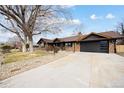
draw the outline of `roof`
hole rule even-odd
[[[93,34],[96,35],[97,35],[104,38],[105,39],[116,39],[114,38],[118,39],[116,38],[122,38],[123,37],[124,38],[120,33],[112,31],[107,31],[109,32],[102,32],[98,33],[92,32],[90,34],[84,35],[79,35],[73,36],[62,38],[55,38],[54,40],[46,39],[42,38],[39,40],[43,39],[45,42],[50,43],[55,42],[55,40],[59,40],[59,42],[71,42],[84,40],[89,36]],[[101,40],[102,40],[102,39],[101,38]],[[93,41],[93,40],[92,39],[92,41]]]
[[[78,34],[77,36],[73,36],[62,38],[56,38],[58,39],[62,42],[68,42],[77,41],[79,37]]]
[[[99,34],[111,37],[111,38],[115,38],[122,37],[122,35],[118,32],[113,31],[109,31],[107,32],[102,32],[97,34]]]
[[[113,31],[108,31],[106,32],[102,32],[98,33],[92,32],[91,33],[84,36],[84,35],[81,37],[79,41],[82,40],[84,40],[89,36],[93,34],[93,35],[97,35],[104,38],[105,39],[115,39],[124,38],[124,35],[123,37],[120,33]],[[103,40],[101,39],[94,39],[97,40]]]
[[[42,43],[40,42],[42,41],[46,43],[54,42],[52,41],[54,40],[43,38],[42,38],[36,43],[38,44]]]
[[[79,35],[75,36],[68,37],[62,38],[60,38],[60,40],[65,42],[78,41],[83,40],[89,36],[93,34],[96,35],[97,35],[104,38],[108,39],[121,38],[122,38],[122,35],[120,33],[113,31],[109,31],[105,32],[102,32],[98,33],[92,32],[90,34],[78,36]]]
[[[86,35],[82,35],[82,36],[79,40],[79,41],[84,40],[88,37],[92,35],[94,35],[104,38],[112,38],[109,36],[107,36],[100,33],[91,32],[91,33]],[[93,40],[92,38],[91,40]],[[98,39],[98,38],[97,37],[97,39]]]

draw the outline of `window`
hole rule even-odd
[[[65,46],[72,47],[72,43],[65,43]]]

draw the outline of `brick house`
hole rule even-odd
[[[48,45],[50,45],[48,44],[54,41],[49,39],[43,38],[42,38],[36,43],[38,44],[40,48],[44,48]]]
[[[96,52],[111,53],[116,53],[116,45],[117,41],[123,38],[124,38],[122,35],[117,32],[111,31],[107,32],[95,33],[93,31],[92,33],[85,35],[78,35],[69,37],[61,38],[56,38],[52,40],[48,40],[48,38],[46,43],[46,40],[45,42],[46,38],[45,40],[40,39],[39,42],[38,40],[39,47],[41,43],[43,43],[48,45],[57,46],[61,48],[59,49],[63,49],[67,51],[72,51],[76,52],[74,51],[87,52]]]

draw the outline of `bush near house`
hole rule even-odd
[[[53,51],[55,55],[56,52],[57,54],[60,49],[58,46],[57,46],[48,46],[44,49],[47,51]]]
[[[54,47],[54,51],[53,49],[54,53],[59,53],[57,52],[61,49],[59,47],[55,46]]]

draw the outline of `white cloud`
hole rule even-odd
[[[108,14],[107,14],[105,18],[108,19],[114,19],[116,17],[112,14],[110,13]]]
[[[115,17],[113,14],[109,13],[105,16],[97,16],[94,14],[93,13],[90,17],[90,19],[95,20],[104,18],[109,19],[114,19]]]
[[[80,25],[81,23],[82,22],[78,19],[74,19],[70,20],[72,19],[67,19],[67,20],[64,18],[52,18],[54,19],[49,19],[44,21],[47,22],[49,24],[61,24],[65,25],[63,24],[68,25]]]
[[[80,25],[81,23],[82,22],[78,19],[74,19],[71,21],[75,24]]]
[[[65,18],[59,18],[57,21],[57,23],[60,23],[68,25],[80,25],[81,23],[82,22],[78,19],[70,19],[66,20]],[[55,20],[54,22],[56,22]]]
[[[97,16],[94,14],[93,13],[90,17],[90,19],[95,20],[103,18],[101,16]]]
[[[97,18],[95,14],[93,14],[89,17],[93,20],[96,20]]]

